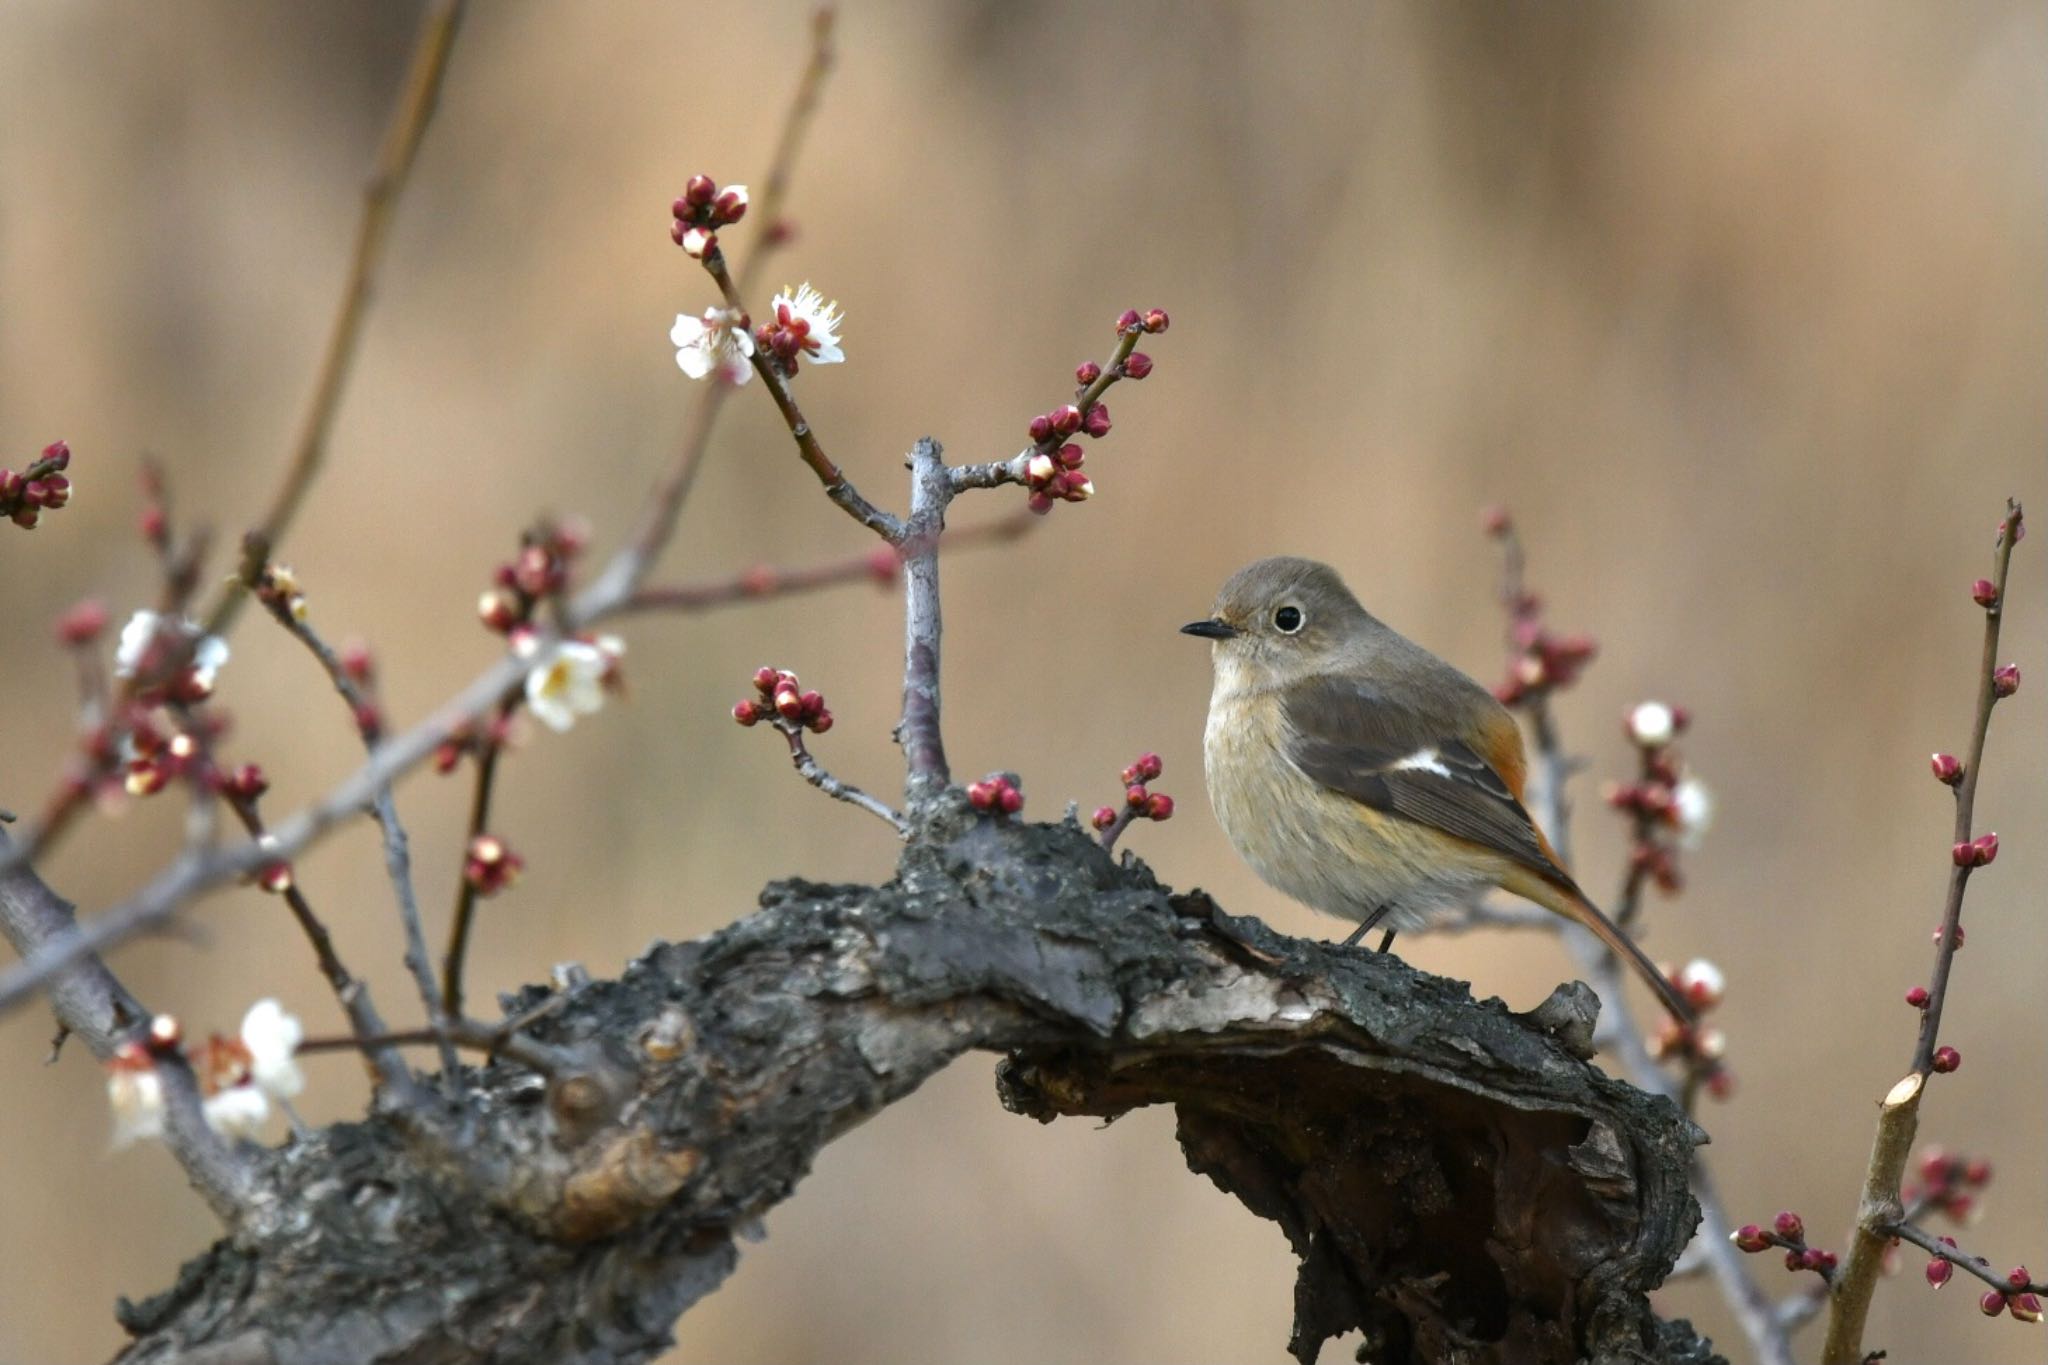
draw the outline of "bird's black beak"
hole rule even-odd
[[[1181,633],[1216,640],[1228,640],[1238,637],[1242,632],[1237,628],[1221,620],[1212,618],[1190,623],[1181,628]]]

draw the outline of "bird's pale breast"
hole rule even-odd
[[[1205,732],[1205,773],[1213,809],[1223,829],[1249,865],[1268,885],[1323,912],[1357,920],[1384,906],[1393,907],[1388,927],[1412,927],[1433,906],[1460,899],[1491,882],[1473,870],[1446,868],[1439,837],[1409,822],[1379,813],[1312,780],[1285,756],[1282,709],[1272,694],[1225,687],[1219,677]]]

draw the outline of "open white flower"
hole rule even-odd
[[[526,676],[526,694],[529,707],[537,719],[558,732],[568,731],[579,716],[596,713],[603,705],[605,680],[623,646],[610,653],[598,644],[564,641]],[[613,645],[619,642],[607,637]]]
[[[157,612],[143,609],[135,612],[123,628],[115,655],[116,677],[133,677],[159,633],[165,629],[164,618]],[[229,646],[217,635],[198,639],[193,651],[191,668],[202,686],[211,689],[218,671],[229,659]],[[200,626],[187,618],[178,620],[170,628],[190,639],[200,637]]]
[[[1681,846],[1689,850],[1697,848],[1713,823],[1715,804],[1710,788],[1696,778],[1687,775],[1676,784],[1673,793],[1673,807],[1677,820]]]
[[[270,1115],[270,1101],[263,1091],[253,1084],[242,1084],[223,1089],[202,1100],[202,1112],[206,1122],[216,1131],[230,1138],[254,1138]]]
[[[145,1065],[140,1068],[118,1065],[108,1075],[108,1097],[114,1120],[111,1146],[117,1150],[137,1142],[161,1137],[164,1130],[165,1101],[160,1078],[153,1066]]]
[[[677,350],[677,364],[690,379],[703,379],[718,370],[727,381],[737,385],[746,383],[753,373],[747,358],[754,354],[754,342],[750,332],[738,325],[740,318],[733,310],[714,308],[697,317],[679,314],[669,336]]]
[[[818,364],[841,363],[845,358],[840,345],[839,329],[844,322],[836,301],[828,301],[806,281],[793,294],[786,289],[774,298],[772,305],[776,327],[794,334],[803,358]]]
[[[271,1097],[284,1100],[297,1096],[304,1089],[304,1077],[293,1056],[305,1035],[301,1021],[284,1010],[276,999],[266,998],[253,1004],[242,1021],[240,1037],[250,1056],[250,1074],[254,1084]]]

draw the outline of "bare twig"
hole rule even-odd
[[[403,189],[436,104],[465,8],[465,0],[432,0],[422,18],[419,35],[370,178],[364,187],[362,211],[342,296],[282,483],[255,531],[262,544],[273,549],[281,541],[319,471],[358,344],[398,197]],[[242,594],[230,588],[207,615],[206,634],[223,634],[231,627]]]
[[[1878,1126],[1860,1197],[1856,1226],[1833,1298],[1822,1359],[1828,1365],[1857,1365],[1863,1358],[1863,1335],[1871,1300],[1893,1227],[1901,1220],[1900,1185],[1917,1128],[1917,1113],[1933,1064],[1955,951],[1961,940],[1960,917],[1972,861],[1958,855],[1951,870],[1932,979],[1908,1074],[1894,1085],[1881,1106]],[[1975,796],[1992,711],[2000,697],[1993,677],[2011,553],[2024,525],[2019,503],[2010,500],[1995,548],[1992,599],[1985,607],[1985,624],[1971,743],[1955,789],[1955,844],[1962,846],[1971,842]]]
[[[688,584],[651,586],[640,589],[627,604],[627,610],[695,612],[729,605],[802,594],[864,580],[885,586],[894,583],[900,575],[901,559],[893,547],[881,547],[866,553],[789,569],[761,564],[731,576]],[[1042,519],[1024,511],[983,523],[944,532],[940,551],[1001,544],[1016,540],[1041,523]]]
[[[458,878],[447,949],[444,955],[441,982],[441,1009],[450,1018],[461,1018],[463,1006],[463,978],[467,951],[477,900],[477,888],[466,875]],[[502,745],[494,738],[486,737],[477,756],[469,820],[464,842],[464,850],[485,831],[488,822],[496,772]]]
[[[801,726],[778,722],[776,728],[786,739],[794,768],[806,781],[827,795],[866,811],[889,824],[900,837],[908,838],[910,830],[908,822],[886,803],[855,786],[834,776],[820,765],[807,749]]]
[[[2023,1284],[2014,1284],[2010,1278],[1995,1271],[1985,1258],[1965,1253],[1909,1221],[1899,1221],[1888,1226],[1889,1235],[1910,1243],[1936,1257],[1971,1274],[1990,1286],[2006,1294],[2031,1293],[2038,1295],[2048,1294],[2048,1284],[2035,1279]]]

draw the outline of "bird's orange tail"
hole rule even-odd
[[[1697,1015],[1674,985],[1618,926],[1579,892],[1533,875],[1503,883],[1507,889],[1585,927],[1599,938],[1611,951],[1634,967],[1645,983],[1654,991],[1674,1019],[1688,1028],[1697,1027]]]

